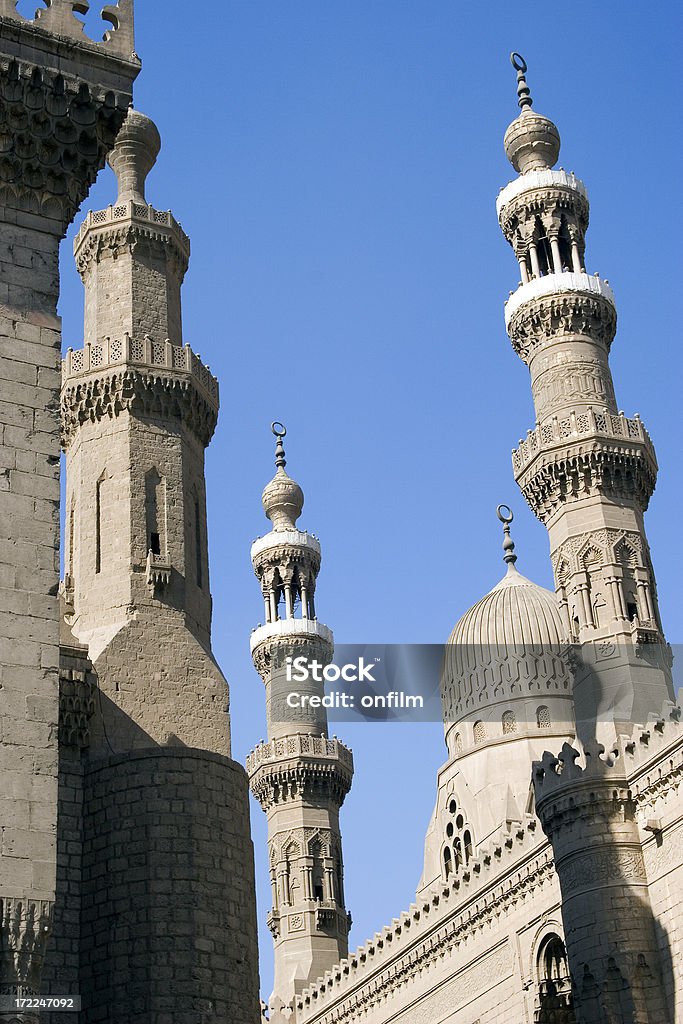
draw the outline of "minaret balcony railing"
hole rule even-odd
[[[110,227],[127,220],[143,221],[156,228],[168,228],[174,233],[188,259],[190,254],[190,243],[181,226],[175,219],[170,211],[161,211],[146,203],[138,203],[131,199],[109,206],[102,210],[88,212],[77,233],[74,240],[73,250],[76,255],[86,235],[93,229]]]
[[[297,548],[305,548],[313,551],[317,554],[321,555],[321,546],[318,538],[307,532],[296,530],[272,530],[268,534],[256,539],[252,545],[250,554],[252,561],[265,551],[286,546]]]
[[[327,643],[333,644],[333,634],[331,629],[317,620],[309,618],[285,618],[257,627],[252,631],[250,639],[250,649],[252,654],[260,644],[273,639],[281,639],[285,642],[289,637],[298,639],[308,637],[322,640]]]
[[[589,408],[582,412],[572,413],[566,418],[553,417],[550,421],[528,431],[527,436],[512,453],[513,469],[516,477],[541,453],[546,454],[551,450],[571,443],[580,438],[596,437],[612,441],[641,442],[656,468],[656,458],[653,444],[648,433],[639,417],[629,418],[622,413],[613,414],[605,410],[599,411]]]
[[[496,210],[500,220],[503,211],[507,205],[524,193],[544,188],[556,188],[567,189],[578,193],[587,200],[587,191],[584,183],[573,174],[563,170],[543,169],[528,172],[515,179],[500,191],[496,200]]]
[[[299,734],[260,743],[247,757],[246,764],[247,771],[250,775],[263,764],[270,764],[291,758],[314,757],[338,761],[349,768],[353,769],[353,756],[351,750],[338,740],[304,734]]]
[[[68,379],[117,366],[133,366],[151,370],[168,370],[174,373],[189,374],[198,385],[212,406],[218,408],[219,395],[218,381],[187,344],[183,346],[173,345],[169,340],[155,341],[148,337],[132,338],[126,333],[123,338],[115,339],[106,338],[100,343],[86,343],[82,349],[73,350],[69,348],[62,362],[62,379],[63,385]]]
[[[564,272],[559,274],[553,273],[535,278],[517,288],[505,304],[505,323],[507,329],[515,313],[525,304],[536,299],[569,293],[579,293],[601,296],[616,308],[613,291],[607,282],[596,275],[590,275],[586,273]]]

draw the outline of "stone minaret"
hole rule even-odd
[[[214,431],[218,412],[218,382],[181,338],[180,287],[189,258],[189,240],[170,212],[157,210],[145,200],[145,179],[159,152],[160,136],[150,120],[131,110],[109,161],[118,176],[119,192],[115,205],[88,214],[74,242],[76,261],[85,286],[85,344],[83,350],[69,351],[63,365],[62,408],[63,440],[67,461],[64,597],[73,634],[89,648],[107,702],[102,741],[117,750],[171,741],[229,754],[228,690],[210,651],[211,602],[207,542],[204,451]]]
[[[500,192],[497,204],[500,225],[518,257],[522,281],[505,306],[506,327],[514,347],[530,368],[537,423],[512,456],[516,478],[530,506],[548,530],[559,606],[567,638],[573,642],[573,693],[581,752],[565,744],[559,759],[547,754],[534,767],[536,810],[551,845],[562,894],[562,911],[577,1024],[652,1024],[669,1021],[659,969],[659,954],[633,794],[624,773],[623,756],[613,759],[603,753],[624,741],[617,736],[662,707],[672,695],[668,654],[664,646],[643,516],[655,484],[657,466],[652,443],[639,418],[627,418],[617,407],[607,356],[617,327],[614,297],[606,281],[586,273],[584,254],[589,209],[585,186],[572,174],[552,169],[559,155],[560,135],[551,120],[532,112],[524,59],[513,53],[521,113],[505,132],[505,152],[520,176]]]
[[[532,111],[523,58],[513,54],[521,113],[505,132],[505,152],[519,176],[501,191],[496,203],[500,225],[519,261],[521,284],[505,304],[505,324],[514,348],[529,367],[537,422],[513,453],[514,473],[526,500],[549,533],[557,596],[568,640],[583,643],[583,665],[576,667],[574,689],[579,736],[603,732],[607,739],[634,721],[646,721],[649,712],[660,712],[663,702],[672,698],[668,649],[664,646],[653,572],[643,519],[656,480],[657,466],[653,445],[638,415],[630,419],[618,410],[608,359],[617,319],[613,292],[606,281],[585,271],[585,240],[589,208],[585,186],[572,173],[553,169],[560,153],[560,136],[552,121]]]
[[[218,383],[181,337],[180,288],[189,255],[189,241],[171,213],[156,209],[145,199],[145,179],[160,149],[159,133],[149,119],[131,110],[109,159],[120,183],[116,204],[88,215],[75,240],[76,261],[86,289],[84,349],[69,351],[63,363],[62,424],[66,463],[65,572],[63,595],[68,626],[91,659],[95,680],[88,736],[64,735],[60,745],[59,875],[55,933],[57,977],[66,977],[59,961],[69,963],[88,1019],[144,1024],[153,1018],[181,1024],[193,1013],[222,1021],[256,1024],[259,1015],[254,874],[246,771],[231,759],[227,684],[212,655],[204,464],[204,453],[217,423]],[[82,649],[62,652],[65,710],[78,704],[73,652],[82,657]]]
[[[290,708],[286,700],[289,693],[323,696],[324,684],[313,680],[303,683],[287,682],[286,659],[301,656],[327,665],[333,654],[333,632],[316,619],[314,604],[315,587],[321,560],[320,541],[295,527],[304,502],[302,490],[286,473],[282,438],[286,430],[275,423],[277,472],[262,494],[263,507],[274,528],[254,543],[250,552],[265,603],[265,624],[253,631],[250,644],[254,663],[266,686],[268,742],[259,744],[249,756],[247,765],[252,790],[267,814],[270,868],[273,906],[267,918],[275,942],[275,980],[271,1003],[272,1021],[288,1020],[280,1014],[295,994],[347,955],[350,920],[344,905],[342,847],[338,812],[352,782],[353,766],[351,751],[336,739],[328,739],[326,709]]]

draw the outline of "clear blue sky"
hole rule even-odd
[[[307,493],[301,525],[319,535],[324,547],[317,610],[341,642],[441,642],[457,620],[502,574],[497,503],[511,504],[521,571],[551,585],[546,532],[524,505],[511,473],[510,451],[534,420],[528,374],[506,339],[502,304],[519,279],[516,263],[496,224],[495,194],[514,175],[501,150],[504,128],[517,113],[511,48],[525,55],[536,109],[555,119],[564,142],[559,163],[586,181],[592,205],[586,265],[612,282],[621,318],[611,360],[620,408],[641,414],[655,441],[662,471],[647,520],[668,639],[680,640],[681,525],[680,352],[681,203],[680,184],[681,15],[679,5],[614,2],[559,4],[429,0],[304,0],[189,4],[174,0],[137,0],[137,49],[143,60],[135,103],[159,125],[164,145],[147,194],[156,207],[171,208],[192,239],[193,255],[184,290],[185,337],[221,379],[222,417],[207,460],[215,651],[231,685],[234,755],[240,760],[265,733],[263,687],[249,660],[248,633],[262,618],[262,599],[249,562],[249,543],[268,528],[260,507],[260,491],[272,474],[271,419],[286,422],[288,467]],[[348,903],[355,919],[350,943],[355,948],[411,902],[421,870],[422,846],[444,748],[440,725],[339,724],[338,732],[354,749],[357,776],[342,812]],[[253,804],[264,995],[270,992],[272,950],[264,920],[269,904],[263,813]],[[62,299],[65,345],[82,343],[82,291],[65,243]],[[113,175],[103,172],[84,208],[100,208],[113,200]]]

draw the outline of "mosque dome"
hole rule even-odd
[[[301,514],[304,503],[304,496],[301,487],[285,471],[286,462],[282,440],[286,432],[282,424],[276,422],[272,424],[272,429],[277,438],[276,455],[276,472],[274,477],[266,486],[262,494],[262,502],[265,513],[276,531],[296,530],[296,521]]]
[[[461,617],[452,632],[445,650],[441,682],[442,703],[448,743],[454,724],[468,720],[475,743],[498,736],[502,724],[503,732],[525,733],[529,726],[536,730],[538,711],[548,714],[548,702],[554,703],[556,698],[566,699],[570,693],[569,677],[563,654],[568,639],[555,594],[523,576],[515,566],[514,544],[510,536],[511,511],[505,506],[499,506],[498,515],[504,525],[504,558],[508,569],[500,582]],[[454,753],[462,740],[462,730],[458,726],[457,741],[453,743]]]
[[[538,645],[559,646],[563,641],[564,631],[555,594],[525,577],[510,562],[506,574],[496,586],[463,615],[454,628],[448,642],[450,648],[465,645],[493,645],[497,646]]]

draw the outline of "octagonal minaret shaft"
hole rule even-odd
[[[521,112],[504,133],[506,155],[519,174],[497,197],[499,223],[519,262],[521,283],[506,303],[505,322],[514,349],[529,367],[537,422],[513,453],[514,474],[530,507],[548,529],[558,598],[568,638],[575,642],[598,641],[613,645],[615,667],[612,681],[602,672],[599,688],[594,680],[584,688],[591,698],[585,707],[577,706],[577,718],[609,718],[619,722],[643,721],[673,695],[643,517],[656,482],[657,466],[653,445],[638,415],[628,418],[618,410],[608,358],[617,320],[614,297],[607,281],[585,271],[585,244],[589,207],[585,186],[571,173],[553,169],[560,152],[560,133],[549,119],[533,111],[523,58],[513,53]]]
[[[336,739],[328,739],[326,708],[314,706],[324,694],[324,683],[314,678],[297,682],[288,681],[287,659],[303,658],[309,667],[314,660],[324,667],[332,658],[333,638],[331,630],[316,619],[314,598],[321,557],[319,540],[295,526],[304,503],[302,488],[285,473],[284,427],[276,422],[272,428],[277,437],[276,474],[263,492],[263,507],[274,528],[252,545],[251,557],[264,599],[265,623],[251,634],[251,652],[266,689],[268,741],[257,746],[246,761],[252,790],[267,814],[270,870],[273,902],[268,921],[275,943],[275,975],[271,1006],[272,1022],[289,1019],[279,1014],[303,988],[347,955],[350,920],[344,905],[342,845],[338,811],[351,785],[353,770],[352,752]],[[304,708],[301,696],[315,699]],[[300,694],[288,703],[288,694]]]
[[[180,336],[180,254],[189,254],[189,242],[170,212],[162,212],[144,201],[146,178],[160,150],[160,135],[151,120],[137,111],[130,111],[109,160],[118,177],[119,197],[115,206],[87,214],[74,246],[86,293],[83,349],[68,351],[62,367],[62,437],[66,460],[65,599],[72,632],[90,650],[103,693],[109,697],[115,719],[106,738],[117,749],[171,741],[227,754],[230,750],[227,684],[211,654],[211,614],[206,507],[205,450],[215,430],[219,407],[218,382]]]

